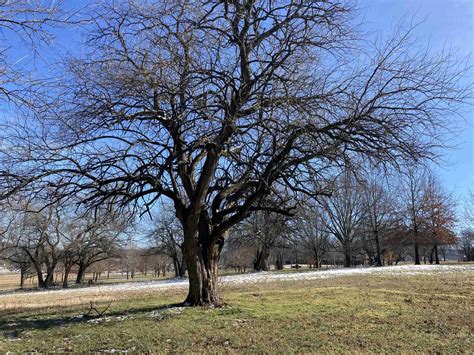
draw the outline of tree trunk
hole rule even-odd
[[[439,260],[439,256],[438,245],[436,244],[435,243],[434,248],[435,264],[439,264],[438,265],[440,264]]]
[[[344,244],[344,267],[349,268],[347,267],[351,267],[352,261],[351,249],[350,245],[346,244],[345,246]]]
[[[376,253],[377,253],[375,266],[382,266],[381,251],[379,238],[378,231],[376,231],[374,232],[374,236],[376,247]]]
[[[81,284],[83,283],[86,270],[86,265],[83,263],[78,263],[79,267],[76,279],[76,284]]]
[[[54,269],[52,270],[48,270],[47,273],[46,278],[44,280],[43,287],[45,288],[49,288],[53,283],[54,279]]]
[[[254,263],[254,267],[255,271],[268,271],[269,269],[268,261],[270,254],[270,253],[267,247],[262,247],[262,249],[257,251],[256,259],[255,259]]]
[[[65,267],[63,280],[62,284],[63,288],[68,288],[68,279],[70,271],[70,268],[66,268]]]
[[[430,252],[429,261],[430,264],[433,264],[434,260],[434,246],[433,246]]]
[[[20,288],[23,289],[24,285],[25,277],[25,273],[26,273],[24,268],[22,267],[20,267]]]
[[[276,269],[279,270],[283,270],[284,266],[283,254],[280,251],[277,256],[276,263]]]
[[[184,277],[185,275],[186,270],[184,258],[179,256],[180,255],[174,255],[173,258],[173,262],[175,273],[175,277]]]
[[[321,264],[320,257],[320,255],[317,249],[315,248],[313,249],[312,250],[312,264],[310,261],[310,268],[312,267],[316,268],[320,268]]]
[[[38,285],[39,288],[43,288],[44,287],[44,283],[43,274],[41,269],[37,269]]]
[[[188,295],[184,303],[186,305],[191,306],[210,305],[219,306],[221,302],[217,289],[218,271],[218,264],[223,243],[223,238],[220,244],[211,240],[209,231],[203,231],[200,226],[199,236],[197,223],[190,223],[184,226],[184,246],[183,251],[189,278],[189,288]]]
[[[419,265],[421,264],[420,259],[419,246],[417,242],[416,241],[414,245],[415,255],[415,265]]]

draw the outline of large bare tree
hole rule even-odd
[[[461,71],[449,57],[412,51],[410,32],[397,31],[386,43],[374,47],[355,41],[351,31],[352,6],[345,0],[314,1],[300,0],[245,0],[131,1],[105,3],[98,8],[85,55],[68,61],[66,70],[54,87],[47,87],[44,94],[57,97],[43,106],[38,98],[35,121],[3,129],[4,145],[1,154],[2,171],[0,181],[4,198],[21,189],[36,195],[50,194],[53,200],[76,195],[87,205],[96,206],[105,202],[145,210],[164,197],[170,200],[183,229],[184,251],[189,277],[189,289],[186,305],[220,304],[217,286],[217,264],[228,230],[257,210],[288,212],[288,205],[268,206],[264,203],[269,194],[274,202],[283,190],[316,194],[324,189],[325,173],[356,156],[362,156],[389,164],[411,159],[431,158],[452,114],[465,97],[465,89],[457,84]],[[315,180],[321,184],[316,192],[306,188]]]

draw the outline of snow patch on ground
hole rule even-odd
[[[0,274],[7,274],[12,273],[11,271],[5,268],[0,266]]]
[[[436,274],[463,273],[470,274],[474,273],[474,265],[412,265],[394,266],[375,268],[377,267],[320,270],[297,272],[265,272],[226,276],[220,277],[219,281],[225,284],[253,284],[265,282],[282,281],[312,280],[355,275],[365,275],[370,274],[384,276],[398,276],[428,274]],[[31,296],[49,293],[75,295],[79,295],[87,293],[111,293],[149,289],[164,290],[169,289],[184,288],[188,286],[188,279],[178,278],[158,281],[144,282],[135,282],[107,285],[100,285],[89,287],[73,289],[40,291],[28,292]],[[0,295],[0,301],[3,296],[7,295]]]

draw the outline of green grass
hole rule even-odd
[[[458,273],[441,276],[358,276],[302,282],[272,283],[248,286],[226,286],[222,292],[226,305],[219,309],[199,308],[167,308],[166,306],[183,300],[184,294],[180,291],[132,296],[113,303],[104,319],[89,322],[78,317],[88,309],[87,304],[61,309],[14,310],[4,314],[0,321],[0,351],[89,351],[112,350],[159,351],[205,351],[209,352],[240,351],[270,352],[307,351],[339,352],[346,351],[401,352],[413,351],[432,352],[470,352],[473,347],[473,303],[472,298],[473,282],[469,275]]]

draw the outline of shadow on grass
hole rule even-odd
[[[88,316],[84,314],[80,314],[75,316],[63,316],[43,318],[36,319],[31,317],[27,317],[20,319],[0,320],[0,334],[9,339],[19,338],[24,331],[33,330],[45,330],[56,327],[66,326],[72,324],[86,323],[99,324],[107,321],[119,321],[133,315],[149,313],[153,312],[158,313],[175,308],[183,306],[182,302],[174,304],[169,304],[157,307],[153,306],[137,308],[133,308],[126,310],[109,311],[101,316]],[[154,317],[159,320],[167,318],[165,317]]]

